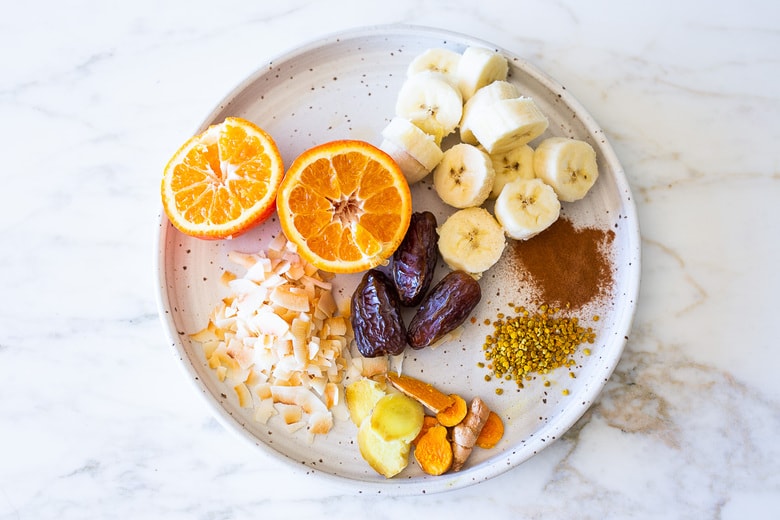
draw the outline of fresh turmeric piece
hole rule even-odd
[[[428,474],[436,476],[441,475],[449,470],[453,461],[453,453],[451,445],[447,438],[447,429],[441,425],[435,425],[428,430],[419,440],[414,451],[414,456],[423,471]]]
[[[437,414],[452,405],[454,401],[452,397],[445,394],[429,384],[407,375],[396,374],[392,372],[389,372],[385,375],[392,385],[404,394],[417,400],[430,410]]]
[[[501,439],[504,433],[504,427],[503,422],[499,415],[492,411],[490,412],[487,419],[479,435],[476,440],[476,445],[481,448],[485,449],[489,449],[495,446]]]
[[[458,471],[462,468],[472,451],[477,439],[480,434],[489,415],[490,411],[486,404],[479,397],[475,397],[471,402],[469,409],[464,420],[452,429],[452,442],[451,444],[453,455],[452,471]]]
[[[428,415],[425,415],[423,419],[423,425],[420,432],[417,436],[411,443],[416,446],[417,443],[422,436],[431,428],[440,424],[436,417]]]
[[[436,417],[439,423],[446,427],[453,427],[460,423],[465,417],[468,410],[468,406],[465,400],[457,394],[450,394],[454,401],[452,405],[436,414]]]

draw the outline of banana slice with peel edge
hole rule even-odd
[[[560,200],[566,202],[572,202],[582,199],[595,183],[599,175],[595,150],[585,141],[560,137],[553,137],[542,140],[535,149],[533,162],[535,175],[553,188]]]
[[[394,117],[382,131],[383,141],[379,147],[394,159],[401,169],[409,184],[416,183],[428,175],[442,159],[444,154],[432,135],[427,134],[421,129],[410,121],[400,117]]]
[[[442,159],[433,171],[433,182],[434,188],[443,202],[456,208],[464,208],[481,205],[488,197],[492,189],[495,176],[495,171],[489,155],[475,146],[464,143],[458,143],[445,151]]]
[[[506,240],[503,228],[487,210],[481,207],[470,207],[457,211],[448,217],[438,230],[439,236],[438,244],[440,255],[447,265],[454,270],[463,270],[478,278],[501,258],[506,244]]]
[[[506,184],[496,200],[494,208],[495,216],[508,237],[518,240],[526,240],[545,230],[557,220],[560,214],[561,204],[554,190],[540,179],[518,179]]]

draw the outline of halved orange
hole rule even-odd
[[[304,152],[294,160],[284,177],[277,196],[277,211],[282,229],[288,239],[296,245],[301,256],[321,270],[337,273],[353,273],[369,269],[385,262],[400,244],[409,226],[412,210],[412,200],[408,184],[398,165],[386,153],[367,142],[356,140],[338,140],[316,146]]]
[[[284,174],[284,165],[277,146],[269,134],[250,121],[235,117],[228,117],[221,123],[213,125],[200,134],[189,139],[174,155],[165,167],[161,188],[163,207],[172,224],[183,233],[206,239],[230,238],[239,234],[273,214],[276,193]]]

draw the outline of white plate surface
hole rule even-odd
[[[640,235],[635,206],[622,168],[598,125],[563,87],[510,51],[470,37],[434,29],[409,26],[380,26],[342,33],[308,45],[279,58],[255,73],[217,105],[198,131],[229,116],[247,117],[269,131],[277,142],[286,166],[302,151],[326,141],[347,138],[361,139],[380,145],[380,131],[393,115],[395,99],[411,58],[428,48],[443,47],[461,51],[470,45],[494,48],[510,59],[510,78],[526,96],[532,96],[551,121],[545,136],[571,136],[591,142],[598,154],[600,178],[584,200],[563,206],[563,214],[577,225],[613,230],[614,290],[607,302],[582,313],[597,312],[601,318],[595,325],[597,340],[589,357],[577,353],[576,380],[563,368],[546,378],[537,378],[520,391],[508,381],[501,396],[496,394],[497,381],[485,382],[486,369],[476,367],[484,359],[481,345],[492,328],[482,322],[508,310],[508,302],[525,303],[523,290],[505,290],[518,286],[504,260],[482,279],[483,298],[475,312],[476,324],[466,328],[461,338],[435,350],[407,351],[403,372],[423,378],[448,393],[481,397],[505,419],[506,433],[500,444],[491,450],[475,449],[464,471],[437,477],[426,476],[413,461],[405,471],[389,481],[377,474],[361,458],[355,440],[356,428],[348,421],[337,421],[333,431],[310,444],[305,433],[289,434],[274,418],[265,425],[254,422],[250,413],[238,406],[233,391],[220,383],[207,365],[200,346],[187,337],[205,326],[210,312],[227,290],[219,281],[222,270],[241,271],[226,258],[229,250],[250,252],[262,249],[279,230],[276,217],[232,241],[203,241],[180,234],[163,215],[160,220],[158,246],[159,310],[172,345],[185,370],[224,425],[263,450],[295,466],[313,468],[308,474],[354,485],[355,491],[403,495],[449,490],[489,479],[518,465],[561,437],[591,405],[617,364],[629,332],[638,293],[640,265]],[[441,223],[452,210],[442,205],[427,182],[413,186],[414,210],[432,210]],[[348,298],[359,277],[337,276],[337,297]],[[441,265],[437,271],[439,278],[447,270]]]

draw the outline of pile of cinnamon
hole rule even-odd
[[[615,236],[614,231],[587,227],[577,228],[566,218],[561,217],[550,227],[538,235],[526,241],[511,241],[509,249],[510,263],[515,266],[519,280],[525,286],[531,286],[538,302],[574,310],[579,309],[589,303],[609,296],[614,284],[614,277],[610,248]]]

